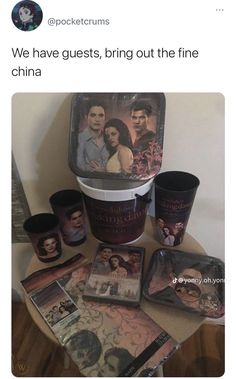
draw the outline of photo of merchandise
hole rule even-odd
[[[23,149],[17,142],[20,133],[17,128],[18,121],[32,128],[32,135],[39,135],[38,128],[22,114],[22,106],[26,104],[34,110],[32,117],[40,121],[43,111],[47,110],[54,122],[46,124],[39,151],[37,143],[33,137],[32,174],[38,168],[38,179],[37,186],[40,197],[34,196],[35,188],[30,193],[27,183],[22,179],[31,209],[36,213],[28,218],[38,216],[51,205],[47,218],[56,217],[54,227],[41,221],[36,224],[37,240],[32,233],[32,226],[28,232],[31,244],[25,257],[28,261],[27,278],[21,281],[26,291],[24,295],[30,314],[45,335],[64,347],[83,376],[135,376],[156,374],[155,369],[162,359],[168,359],[178,345],[190,338],[201,326],[204,317],[213,318],[220,322],[224,315],[224,297],[223,226],[222,185],[223,159],[221,150],[224,100],[220,94],[142,92],[138,93],[78,92],[67,94],[15,94],[12,101],[14,152],[19,169],[23,173],[21,159],[25,158]],[[208,155],[210,141],[217,149],[217,165],[213,165]],[[210,138],[203,139],[203,129],[209,131]],[[215,176],[214,186],[208,178],[210,172]],[[47,105],[47,99],[51,99],[52,113]],[[197,153],[194,147],[195,141],[200,141]],[[59,265],[52,264],[55,253]],[[165,155],[161,173],[163,146]],[[58,101],[61,107],[52,106]],[[206,173],[205,167],[206,161],[209,167]],[[37,104],[43,105],[38,112]],[[184,139],[188,140],[191,148]]]

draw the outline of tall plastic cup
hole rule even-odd
[[[80,245],[82,243],[86,240],[86,233],[84,211],[82,197],[82,195],[79,191],[70,189],[66,189],[57,192],[52,195],[49,200],[54,213],[58,216],[60,224],[60,228],[63,240],[65,244],[72,246]]]
[[[155,179],[155,216],[156,220],[155,237],[160,243],[166,246],[177,246],[183,241],[184,235],[190,215],[197,189],[200,183],[199,179],[195,176],[189,173],[180,171],[169,171],[159,174]]]

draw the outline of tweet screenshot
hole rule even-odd
[[[96,0],[60,2],[56,0],[11,0],[4,5],[2,31],[3,51],[1,116],[3,135],[1,139],[2,207],[4,214],[2,221],[3,247],[0,260],[3,303],[2,330],[3,372],[6,377],[125,377],[129,376],[194,377],[231,377],[230,356],[230,333],[225,333],[231,325],[233,311],[228,316],[225,298],[234,274],[233,260],[225,270],[227,239],[225,235],[225,196],[227,176],[226,156],[230,153],[226,147],[230,125],[228,111],[232,103],[230,84],[233,77],[231,54],[233,47],[229,44],[231,5],[224,0],[128,0],[124,1]]]

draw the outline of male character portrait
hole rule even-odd
[[[128,251],[129,258],[128,259],[126,262],[127,270],[128,268],[128,273],[133,276],[134,276],[141,273],[142,268],[141,264],[142,256],[140,252],[129,250],[131,251]]]
[[[131,106],[130,111],[130,115],[133,127],[135,131],[134,152],[141,152],[147,150],[150,142],[154,141],[156,136],[154,132],[148,128],[149,120],[152,114],[152,106],[148,102],[139,100],[141,101],[135,101]]]
[[[97,171],[101,170],[105,171],[106,164],[109,156],[109,153],[106,147],[104,142],[103,131],[105,123],[105,107],[103,103],[98,100],[91,100],[88,104],[87,108],[86,113],[87,128],[83,132],[79,133],[78,140],[77,165],[81,170],[86,171]]]
[[[82,205],[78,205],[68,210],[67,211],[65,215],[66,217],[66,221],[67,221],[64,227],[63,228],[63,236],[66,242],[66,243],[71,244],[76,243],[76,242],[84,239],[85,237],[85,228],[83,214],[83,209]]]
[[[159,218],[156,221],[156,232],[157,240],[161,243],[163,243],[165,238],[164,229],[165,225],[165,221],[163,219]]]
[[[110,273],[111,271],[110,265],[109,263],[109,259],[112,254],[113,253],[111,248],[107,247],[102,247],[101,251],[100,249],[99,255],[95,261],[94,263],[94,267],[93,269],[96,274],[100,274],[104,275]]]
[[[127,349],[123,348],[114,347],[107,350],[104,355],[104,359],[105,363],[104,364],[99,371],[98,376],[101,377],[115,377],[119,376],[122,372],[134,359],[134,358],[129,352]]]

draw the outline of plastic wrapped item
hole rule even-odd
[[[72,170],[77,176],[101,179],[108,179],[147,180],[155,176],[161,168],[165,110],[165,98],[163,93],[83,93],[74,95],[72,102],[70,139],[69,146],[69,163]]]
[[[218,318],[224,315],[224,266],[223,262],[216,258],[203,255],[175,250],[159,249],[153,253],[153,254],[143,288],[143,294],[146,299],[161,304],[175,307],[201,315],[212,318]]]
[[[141,283],[145,250],[144,248],[128,245],[121,245],[99,244],[92,266],[91,271],[84,290],[83,298],[87,300],[94,300],[100,302],[106,302],[135,306],[139,306],[141,294]]]
[[[90,271],[90,265],[81,253],[56,266],[36,271],[21,282],[27,294],[43,318],[45,322],[51,329],[58,341],[66,350],[79,369],[83,376],[92,377],[110,377],[151,376],[155,374],[157,368],[162,364],[175,352],[179,345],[169,334],[160,327],[145,313],[139,308],[130,307],[112,304],[104,304],[91,301],[85,302],[82,297],[84,287]]]

